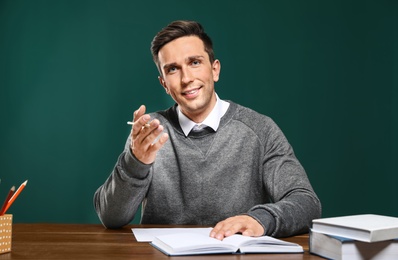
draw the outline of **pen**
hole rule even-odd
[[[150,127],[150,123],[146,123],[143,127],[148,128]],[[128,121],[127,123],[128,125],[132,125],[133,127],[134,123],[135,122]]]
[[[7,203],[5,208],[4,213],[5,214],[10,206],[12,205],[15,200],[19,195],[25,187],[28,181],[27,179],[24,183],[22,183],[12,196]]]
[[[7,204],[11,197],[14,193],[15,189],[15,186],[12,186],[6,198],[0,211],[0,216],[4,215],[5,209]]]

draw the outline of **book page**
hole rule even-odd
[[[196,233],[180,233],[176,234],[171,234],[167,235],[157,236],[152,243],[159,248],[171,254],[204,254],[211,253],[228,252],[232,253],[237,251],[238,247],[210,237],[207,235]]]
[[[289,242],[288,242],[271,237],[267,236],[254,237],[250,237],[241,235],[233,235],[229,237],[228,237],[223,240],[226,243],[241,247],[246,246],[244,247],[251,246],[256,246],[267,245],[271,246],[275,245],[286,246],[296,246],[296,244]]]
[[[132,231],[138,242],[151,242],[153,241],[155,237],[165,235],[171,234],[188,233],[196,233],[209,236],[210,232],[213,229],[210,227],[208,228],[132,228]]]
[[[283,253],[287,252],[292,253],[302,253],[304,250],[300,245],[293,243],[281,240],[271,237],[267,236],[255,237],[250,237],[239,235],[234,235],[224,239],[225,243],[233,244],[239,247],[239,251],[242,253]]]

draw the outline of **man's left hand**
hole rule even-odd
[[[264,233],[264,229],[260,223],[252,217],[245,215],[240,215],[238,216],[231,217],[218,223],[217,224],[210,233],[210,236],[219,240],[223,240],[224,238],[232,235],[238,233],[240,233],[245,236],[262,236]]]

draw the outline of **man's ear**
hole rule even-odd
[[[168,95],[169,93],[169,91],[165,81],[164,80],[162,76],[158,76],[158,79],[160,83],[163,87],[165,90]]]
[[[219,77],[221,69],[221,64],[219,60],[215,60],[212,65],[213,79],[214,82],[217,82],[219,79]]]

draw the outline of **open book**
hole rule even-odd
[[[158,249],[167,255],[173,256],[182,255],[220,254],[235,253],[303,253],[303,249],[300,245],[293,243],[284,241],[267,236],[257,237],[250,237],[239,235],[235,235],[228,237],[221,241],[204,234],[196,233],[178,233],[174,234],[168,234],[155,237],[151,244]]]

